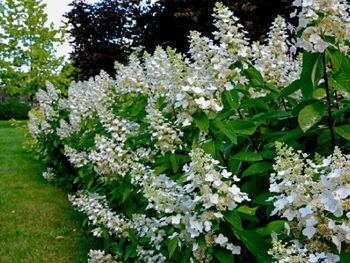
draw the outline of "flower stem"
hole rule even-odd
[[[326,56],[325,52],[322,53],[323,69],[323,77],[325,84],[327,98],[328,108],[329,121],[328,125],[330,130],[332,146],[334,149],[335,145],[334,124],[334,122],[332,110],[332,105],[330,93],[329,82],[327,74],[326,60]]]

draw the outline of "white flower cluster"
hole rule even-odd
[[[92,231],[95,236],[101,236],[101,227],[108,228],[110,235],[127,237],[130,229],[136,230],[139,237],[146,237],[150,239],[149,247],[138,247],[138,255],[146,262],[165,262],[166,258],[161,254],[162,242],[177,235],[182,243],[192,245],[194,258],[201,260],[212,257],[205,252],[207,247],[220,246],[229,250],[233,254],[240,254],[240,247],[231,243],[227,237],[212,226],[223,220],[222,212],[234,209],[239,203],[249,200],[247,194],[243,193],[233,182],[239,180],[224,168],[218,166],[218,162],[200,149],[195,149],[190,154],[192,161],[183,167],[185,181],[183,185],[163,175],[156,176],[153,171],[139,163],[129,164],[133,169],[131,173],[135,183],[142,187],[142,192],[149,202],[147,209],[156,211],[160,218],[148,217],[144,214],[135,214],[131,219],[110,210],[105,197],[80,191],[76,196],[70,196],[70,201],[78,210],[87,214],[91,224],[97,227]],[[205,237],[208,244],[199,246],[196,239],[200,236]],[[165,227],[172,227],[171,236],[165,231]]]
[[[344,0],[294,0],[293,5],[298,8],[291,16],[293,17],[297,15],[299,20],[298,30],[302,30],[302,35],[298,42],[299,46],[308,51],[315,52],[324,52],[326,48],[333,44],[339,45],[342,51],[347,52],[348,48],[343,41],[350,41],[350,25],[349,4]],[[335,43],[331,43],[327,38],[334,38]]]
[[[339,149],[335,148],[333,155],[324,158],[317,162],[307,159],[307,155],[299,151],[296,154],[292,149],[281,143],[276,143],[277,155],[274,167],[275,173],[271,174],[270,181],[270,192],[277,193],[272,199],[275,208],[271,215],[279,215],[287,219],[290,222],[286,226],[288,234],[293,235],[297,240],[301,235],[306,238],[304,247],[312,253],[331,252],[331,244],[335,245],[339,253],[343,244],[350,244],[350,161],[349,156],[342,155]]]
[[[56,176],[55,170],[52,168],[48,167],[47,170],[48,171],[43,172],[42,176],[47,180],[50,181],[52,181]]]
[[[30,133],[32,134],[33,138],[37,139],[41,135],[47,136],[45,135],[51,134],[55,132],[52,126],[51,121],[56,120],[59,116],[58,117],[59,108],[60,90],[55,88],[50,82],[46,82],[46,90],[39,90],[36,95],[36,99],[39,105],[38,109],[29,112],[29,119],[31,120],[28,124],[28,128]]]
[[[268,252],[276,261],[273,262],[278,263],[335,263],[340,261],[339,256],[331,253],[325,252],[318,252],[312,253],[306,247],[301,247],[300,243],[296,240],[289,244],[284,243],[280,240],[273,238],[272,241],[272,248]]]
[[[149,245],[153,245],[155,249],[149,249],[139,246],[137,249],[137,253],[141,262],[166,262],[166,258],[159,251],[161,247],[160,244],[164,239],[165,235],[165,231],[160,228],[164,227],[167,224],[164,219],[147,218],[145,215],[134,215],[132,219],[129,219],[121,215],[117,214],[110,209],[104,196],[100,196],[96,194],[84,192],[80,191],[74,196],[69,196],[69,199],[74,207],[80,211],[86,213],[90,224],[97,227],[92,231],[96,236],[100,236],[101,230],[100,226],[106,228],[109,232],[109,234],[118,237],[122,236],[129,239],[129,230],[134,229],[140,237],[148,237],[150,241]],[[95,252],[96,258],[100,257],[104,260],[105,256],[99,252]],[[118,259],[118,254],[114,257]],[[107,256],[109,260],[112,256]]]
[[[118,175],[125,176],[128,171],[130,166],[133,161],[133,156],[128,151],[123,149],[121,145],[116,144],[113,140],[103,136],[96,135],[95,140],[96,150],[92,150],[89,154],[87,158],[94,164],[95,170],[98,174],[105,176],[110,176],[118,174]]]
[[[284,19],[279,15],[274,21],[268,34],[267,44],[253,43],[253,57],[257,57],[254,60],[254,65],[256,68],[262,75],[266,81],[279,87],[286,87],[299,77],[301,66],[301,60],[292,58],[293,54],[289,54],[289,51],[295,46],[288,46],[288,42],[287,25]],[[255,95],[253,91],[253,95]]]
[[[109,254],[106,255],[104,251],[98,250],[90,250],[88,256],[89,256],[88,263],[120,263],[123,261],[118,261],[116,257]]]
[[[150,125],[151,135],[152,135],[152,139],[156,141],[156,144],[162,152],[175,152],[177,148],[182,148],[183,143],[181,139],[183,135],[182,131],[176,128],[176,126],[171,124],[162,114],[159,110],[153,107],[147,107],[146,110],[148,114],[146,117]]]
[[[200,260],[204,260],[205,249],[197,244],[196,238],[204,234],[207,241],[207,246],[219,245],[229,250],[233,254],[240,254],[240,247],[233,245],[223,233],[219,233],[211,227],[222,220],[223,216],[221,212],[234,209],[238,203],[249,200],[248,196],[239,189],[232,181],[238,181],[238,178],[219,166],[217,161],[200,149],[195,149],[190,154],[192,161],[183,167],[185,182],[183,185],[171,179],[164,175],[156,176],[149,169],[147,179],[142,183],[144,195],[149,201],[148,209],[154,209],[165,217],[167,222],[175,228],[178,233],[179,238],[184,242],[193,244],[193,254],[196,259]]]

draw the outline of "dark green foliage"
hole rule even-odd
[[[28,102],[22,101],[16,98],[11,98],[1,102],[0,103],[0,120],[7,120],[14,119],[21,120],[28,119],[28,113],[31,107],[30,106]]]
[[[89,4],[82,0],[74,0],[71,5],[73,9],[65,15],[68,20],[67,23],[70,29],[68,31],[73,39],[72,43],[73,49],[71,56],[74,66],[80,69],[80,73],[75,75],[77,79],[86,79],[92,76],[99,74],[100,70],[104,70],[110,74],[114,74],[114,61],[125,62],[130,52],[131,45],[124,40],[131,39],[130,32],[131,25],[133,17],[133,14],[138,7],[134,5],[140,1],[124,1],[120,0],[104,1],[94,4]]]

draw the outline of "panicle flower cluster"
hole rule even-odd
[[[174,152],[178,148],[182,148],[183,143],[181,139],[184,133],[175,126],[175,125],[168,121],[156,107],[147,106],[146,110],[147,114],[146,118],[150,125],[150,130],[152,137],[152,139],[156,141],[156,146],[163,152]],[[148,104],[151,105],[153,104]]]
[[[95,142],[96,150],[92,150],[88,155],[88,159],[94,164],[95,170],[98,174],[105,176],[110,176],[118,174],[118,175],[125,176],[129,169],[130,164],[133,160],[133,156],[119,144],[116,144],[113,140],[106,137],[100,135],[96,135]]]
[[[78,151],[75,149],[67,145],[64,145],[64,152],[65,154],[68,158],[71,164],[78,168],[82,167],[88,164],[89,163],[88,154],[87,152],[82,151]]]
[[[51,134],[55,132],[52,126],[52,122],[58,118],[59,106],[60,90],[55,88],[50,82],[46,82],[46,90],[39,90],[36,95],[36,99],[39,105],[37,109],[30,111],[28,116],[31,121],[28,124],[28,129],[32,136],[37,140],[40,135],[46,135]]]
[[[279,15],[274,21],[268,34],[267,44],[253,43],[253,55],[254,65],[256,68],[262,75],[266,81],[279,87],[286,87],[299,77],[301,66],[301,59],[293,59],[292,54],[288,53],[294,46],[288,46],[288,38],[287,25],[284,19]],[[253,93],[252,96],[257,95]]]
[[[69,196],[69,200],[76,209],[88,215],[89,223],[96,227],[92,232],[95,236],[100,236],[102,227],[108,230],[110,235],[113,235],[117,237],[123,237],[129,239],[129,230],[135,230],[140,237],[148,237],[149,242],[144,244],[145,247],[138,246],[137,252],[140,262],[166,262],[166,257],[160,253],[160,244],[164,241],[165,233],[161,228],[167,225],[167,223],[164,218],[159,219],[146,217],[144,214],[134,214],[133,218],[129,219],[112,211],[109,207],[105,196],[101,196],[97,194],[81,191],[73,196]],[[96,252],[96,256],[104,258],[105,256],[99,252]],[[115,255],[114,258],[119,260],[119,255]],[[107,258],[111,260],[111,256],[107,255]],[[150,245],[153,245],[153,249],[151,249]]]
[[[213,33],[214,40],[202,36],[197,32],[192,32],[190,36],[190,48],[189,52],[193,61],[189,66],[190,73],[186,80],[188,82],[182,88],[182,93],[178,94],[179,105],[186,108],[193,109],[199,108],[206,111],[211,111],[218,112],[222,110],[221,93],[225,90],[232,90],[238,84],[247,84],[247,79],[241,73],[241,69],[237,68],[231,69],[230,66],[240,60],[246,68],[245,60],[249,59],[251,51],[247,37],[242,25],[238,23],[238,20],[228,8],[223,6],[221,3],[216,3],[214,10],[214,26],[218,29]]]
[[[46,91],[40,89],[37,93],[36,96],[36,100],[38,101],[40,109],[41,109],[43,113],[46,120],[48,121],[52,120],[56,118],[58,113],[57,107],[58,99],[59,101],[60,90],[56,89],[52,83],[48,82],[46,82]]]
[[[340,152],[339,148],[335,148],[334,154],[315,162],[307,158],[307,154],[300,152],[294,152],[293,149],[281,143],[276,143],[277,155],[274,167],[275,173],[271,174],[270,181],[270,191],[277,194],[271,198],[275,208],[272,212],[272,215],[279,215],[287,219],[289,222],[286,226],[288,234],[297,239],[301,237],[305,237],[304,248],[311,253],[331,252],[332,245],[334,245],[340,253],[343,244],[350,244],[350,161],[349,156],[344,155]]]
[[[350,41],[350,25],[349,4],[344,0],[295,0],[293,4],[297,9],[292,13],[291,17],[298,16],[299,20],[299,24],[297,29],[301,31],[302,35],[298,42],[299,46],[308,51],[321,53],[325,51],[327,47],[331,46],[333,44],[338,45],[343,52],[347,52],[348,48],[345,44],[345,41]],[[331,38],[335,40],[330,41],[326,38]]]

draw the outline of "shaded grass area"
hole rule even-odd
[[[25,262],[56,262],[87,262],[87,254],[90,248],[94,248],[98,245],[89,234],[84,232],[81,226],[81,216],[72,209],[67,198],[67,193],[49,184],[41,175],[44,168],[40,163],[32,158],[31,154],[24,151],[22,145],[24,138],[22,133],[5,121],[0,121],[0,263]]]

